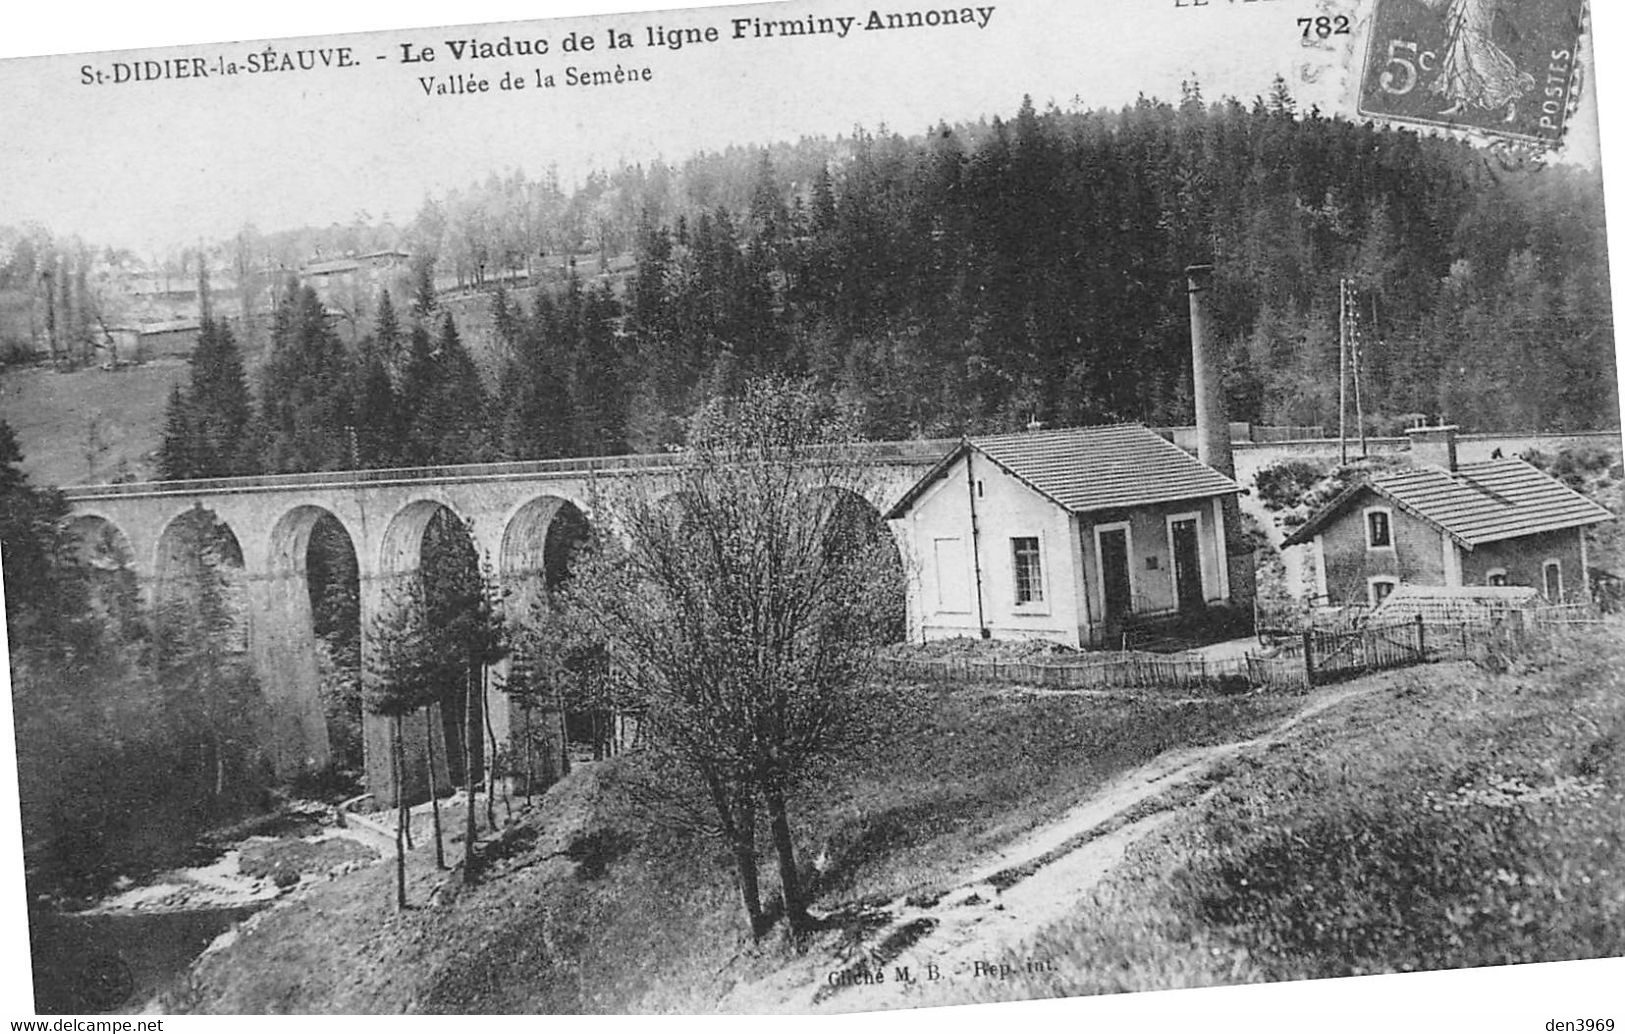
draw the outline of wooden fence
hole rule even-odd
[[[1529,611],[1531,621],[1538,627],[1550,628],[1557,627],[1599,625],[1603,621],[1601,605],[1594,601],[1542,605],[1536,606]]]
[[[993,681],[1071,690],[1146,689],[1180,691],[1240,691],[1252,684],[1245,658],[1216,659],[1193,655],[1124,651],[1081,655],[1066,661],[1022,661],[987,658],[919,658],[888,656],[880,658],[881,670],[894,676],[960,683]]]
[[[1553,631],[1596,624],[1602,621],[1594,605],[1578,604],[1530,608],[1493,621],[1425,621],[1421,618],[1342,630],[1306,630],[1283,642],[1273,652],[1214,659],[1192,654],[1163,654],[1132,651],[1080,654],[1063,661],[1021,661],[971,657],[937,658],[881,656],[880,669],[893,676],[954,683],[1001,682],[1068,690],[1132,689],[1195,692],[1235,692],[1247,687],[1297,691],[1359,675],[1440,660],[1480,660],[1489,655],[1516,656]]]
[[[1421,663],[1428,659],[1426,626],[1419,620],[1381,625],[1368,624],[1358,628],[1345,630],[1307,630],[1282,644],[1275,656],[1301,671],[1301,684],[1315,685],[1359,674]]]

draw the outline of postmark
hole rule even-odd
[[[1379,119],[1465,130],[1489,136],[1548,145],[1559,143],[1581,88],[1578,61],[1584,24],[1584,0],[1375,0],[1359,100],[1359,114]]]

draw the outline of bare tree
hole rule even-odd
[[[839,448],[840,437],[811,391],[797,385],[769,380],[750,384],[740,398],[709,405],[692,420],[689,448],[675,458],[674,493],[606,502],[605,513],[616,529],[597,544],[573,585],[574,604],[601,628],[613,661],[645,690],[649,747],[689,775],[690,787],[710,800],[717,830],[733,853],[743,905],[757,937],[770,926],[759,897],[758,818],[764,814],[775,855],[785,914],[794,932],[810,927],[807,896],[798,870],[791,815],[795,792],[816,769],[865,726],[865,689],[874,648],[888,634],[901,589],[894,546],[882,524],[852,519],[861,502],[862,468]]]

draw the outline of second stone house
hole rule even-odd
[[[1457,463],[1454,426],[1410,429],[1412,466],[1356,482],[1319,511],[1283,542],[1285,546],[1305,544],[1312,547],[1317,595],[1333,604],[1379,604],[1399,586],[1528,586],[1553,603],[1583,597],[1588,592],[1586,528],[1613,519],[1609,511],[1522,460],[1504,457],[1476,463]]]

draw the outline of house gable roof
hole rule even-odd
[[[944,476],[962,455],[973,449],[1059,507],[1077,513],[1227,495],[1244,491],[1237,483],[1200,462],[1159,435],[1139,425],[1116,425],[1027,432],[966,438],[914,485],[886,514],[887,520],[901,517],[930,485]]]
[[[1284,545],[1307,543],[1346,508],[1347,504],[1362,492],[1369,490],[1443,531],[1468,550],[1483,544],[1547,532],[1576,528],[1612,520],[1611,512],[1520,459],[1503,459],[1460,464],[1454,473],[1428,465],[1376,476],[1351,486],[1285,540]]]

